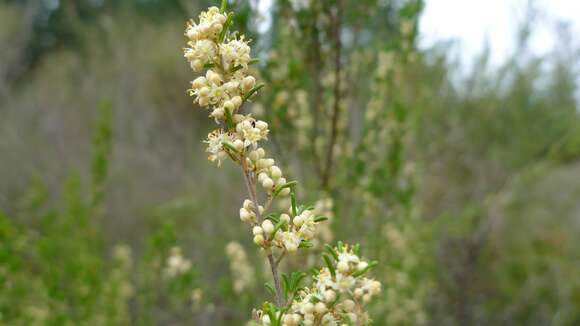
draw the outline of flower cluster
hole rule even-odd
[[[284,250],[291,253],[296,251],[304,240],[307,242],[313,238],[316,231],[316,227],[320,221],[313,213],[312,210],[305,210],[294,215],[292,212],[280,214],[278,218],[273,217],[265,220],[259,225],[253,226],[254,241],[256,244],[266,248],[273,246]],[[245,214],[247,208],[242,208],[242,212]],[[279,226],[278,228],[274,225],[275,221]],[[244,206],[249,203],[251,205],[247,199]]]
[[[233,288],[236,293],[240,293],[253,285],[255,272],[253,267],[249,263],[246,253],[242,245],[237,242],[229,242],[226,247],[226,253],[230,261],[230,269],[233,280]]]
[[[244,96],[249,95],[255,86],[255,77],[246,75],[251,60],[249,43],[242,37],[228,39],[231,35],[226,32],[229,23],[228,16],[220,11],[217,7],[212,7],[199,15],[199,25],[192,21],[188,22],[185,34],[189,40],[188,45],[184,50],[184,56],[190,63],[191,68],[197,72],[208,68],[204,76],[200,76],[191,82],[192,87],[189,91],[190,96],[195,96],[195,102],[200,106],[211,110],[210,116],[218,122],[234,115],[243,103]]]
[[[380,290],[380,283],[362,276],[371,266],[360,259],[355,249],[340,245],[337,250],[329,249],[336,261],[319,271],[312,287],[303,289],[298,286],[305,273],[282,274],[283,282],[278,271],[279,263],[286,254],[295,252],[300,248],[312,247],[318,224],[328,218],[316,215],[319,210],[332,209],[331,201],[312,207],[296,206],[294,187],[296,182],[286,180],[281,168],[259,143],[269,136],[268,124],[242,112],[243,106],[261,87],[249,73],[249,66],[253,61],[248,43],[243,36],[227,32],[233,14],[225,14],[224,9],[228,2],[224,0],[222,4],[222,10],[213,7],[201,14],[199,24],[189,22],[185,35],[190,39],[184,53],[194,71],[207,70],[204,75],[193,80],[189,94],[195,98],[195,103],[210,110],[210,116],[221,126],[209,134],[207,139],[209,160],[219,163],[228,158],[241,167],[249,197],[243,203],[239,213],[240,219],[252,228],[253,240],[267,257],[274,283],[272,290],[276,297],[276,304],[263,320],[265,325],[272,311],[279,314],[288,311],[283,317],[283,325],[315,325],[357,320],[369,320],[361,306]],[[232,261],[231,268],[235,278],[242,280],[233,286],[241,291],[245,286],[253,269],[241,266],[248,264],[240,244],[229,244],[226,250]],[[287,205],[280,211],[270,212],[274,199]],[[263,188],[263,197],[258,195],[258,188]],[[260,196],[265,198],[263,205],[259,203]]]
[[[373,265],[360,258],[355,252],[355,249],[346,245],[342,245],[332,250],[333,261],[329,263],[327,267],[322,268],[314,278],[314,284],[310,287],[300,290],[290,306],[288,311],[282,318],[282,325],[289,326],[335,325],[352,324],[360,325],[371,321],[364,307],[370,302],[372,298],[381,292],[381,282],[363,276]],[[270,315],[259,311],[260,320],[262,325],[272,325]]]
[[[180,247],[176,247],[171,248],[170,254],[167,260],[165,268],[165,274],[169,277],[176,277],[182,275],[186,273],[190,270],[192,265],[191,261],[183,257]]]

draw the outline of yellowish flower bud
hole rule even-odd
[[[234,146],[238,151],[242,151],[244,147],[244,144],[242,140],[236,139],[233,144],[234,144]]]
[[[259,120],[257,120],[255,126],[256,124],[256,128],[260,129],[262,131],[266,130],[268,128],[268,124],[266,122]]]
[[[326,303],[331,303],[335,301],[336,299],[336,293],[332,290],[326,290],[324,294],[324,298]]]
[[[265,178],[262,182],[262,186],[266,189],[271,189],[274,185],[274,183],[272,179],[268,177],[269,178]]]
[[[210,92],[211,91],[209,87],[201,87],[203,88],[199,89],[198,94],[201,97],[205,97],[209,96]]]
[[[345,261],[339,261],[337,265],[337,268],[339,271],[340,272],[344,274],[344,273],[348,273],[350,269],[349,264]]]
[[[325,313],[326,313],[327,309],[326,305],[323,303],[321,302],[317,302],[314,308],[314,309],[316,313],[321,315]]]
[[[274,166],[271,167],[270,170],[271,177],[275,180],[277,180],[282,176],[282,172],[280,168],[279,167],[274,165]]]
[[[192,81],[192,88],[196,90],[206,85],[207,83],[207,81],[205,77],[201,76],[198,77]]]
[[[262,227],[258,226],[254,226],[252,230],[254,236],[255,235],[263,234],[264,231]]]
[[[253,239],[254,243],[260,246],[263,245],[265,240],[264,239],[263,235],[259,234],[257,235],[255,235]]]
[[[287,214],[284,213],[280,215],[280,220],[286,222],[284,223],[289,223],[290,221],[290,216]]]
[[[231,113],[236,108],[231,100],[226,100],[223,105],[224,109]]]
[[[238,108],[241,106],[242,102],[242,100],[240,96],[236,96],[231,99],[237,109]]]
[[[241,87],[243,92],[246,93],[248,92],[254,87],[255,83],[255,78],[251,76],[247,76],[242,80]]]
[[[291,191],[290,188],[285,188],[281,190],[279,194],[281,196],[287,196],[289,195]]]

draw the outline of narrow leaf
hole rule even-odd
[[[244,96],[242,100],[243,100],[244,103],[246,101],[259,90],[265,86],[264,84],[259,84],[253,88],[245,95]]]
[[[332,276],[335,277],[335,275],[336,275],[334,266],[331,261],[330,257],[327,255],[323,255],[323,258]]]

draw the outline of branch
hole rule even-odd
[[[338,124],[340,111],[341,69],[341,57],[342,45],[340,33],[341,31],[341,24],[343,8],[343,0],[337,0],[337,8],[334,23],[333,35],[335,43],[334,50],[334,63],[335,67],[334,72],[335,78],[334,91],[334,98],[330,139],[327,151],[325,168],[323,172],[322,185],[323,189],[328,190],[329,186],[332,167],[333,163],[334,149],[336,143],[336,139],[338,135]]]

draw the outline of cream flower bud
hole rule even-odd
[[[244,146],[244,145],[243,141],[242,141],[238,139],[236,139],[233,144],[234,144],[234,147],[239,151],[243,150]]]
[[[207,83],[206,77],[200,76],[193,80],[191,84],[192,84],[192,88],[197,90],[198,89],[206,85]]]
[[[246,93],[248,92],[254,87],[255,83],[255,78],[251,76],[247,76],[242,80],[241,87],[243,92]]]
[[[254,243],[261,246],[262,245],[264,244],[264,239],[263,235],[259,234],[257,235],[255,235],[253,239]]]
[[[278,178],[280,179],[276,180],[275,184],[276,186],[280,186],[286,184],[286,179],[284,178]]]
[[[355,288],[354,294],[355,298],[360,298],[364,293],[364,292],[361,288],[357,288],[356,290]]]
[[[209,87],[201,87],[203,88],[199,89],[198,94],[201,97],[205,97],[209,96],[210,92],[211,91]]]
[[[325,313],[326,313],[327,309],[326,305],[323,303],[321,302],[317,302],[314,308],[314,309],[316,313],[321,315]]]
[[[255,123],[256,128],[257,128],[262,131],[266,130],[268,128],[268,124],[266,122],[259,120]]]
[[[275,180],[277,180],[282,176],[282,172],[280,168],[279,167],[274,165],[274,166],[271,167],[270,170],[271,177]]]
[[[268,235],[272,234],[275,228],[274,224],[269,220],[264,220],[262,224],[262,228],[267,235]]]
[[[254,226],[256,227],[253,227],[252,231],[253,235],[256,235],[263,234],[264,231],[262,227],[258,226]]]
[[[363,302],[365,303],[369,303],[371,300],[371,296],[369,294],[365,294],[363,297]]]
[[[224,110],[221,108],[217,108],[212,111],[211,116],[212,117],[216,119],[222,119],[224,116]]]
[[[203,69],[203,65],[204,65],[202,61],[200,60],[193,60],[192,62],[191,60],[190,66],[194,71],[198,71],[202,69]]]
[[[206,73],[206,79],[211,83],[216,84],[220,84],[222,80],[221,76],[217,73],[212,70],[208,70]]]
[[[216,34],[220,33],[223,29],[223,25],[221,24],[213,24],[211,28],[213,33]]]
[[[337,265],[337,269],[340,270],[338,271],[344,274],[349,272],[350,268],[348,264],[348,262],[344,261],[339,261]]]
[[[280,215],[280,220],[286,222],[284,223],[289,223],[290,221],[290,216],[288,214],[284,213]]]
[[[240,219],[245,222],[247,222],[251,220],[253,216],[246,208],[241,208],[240,211]]]
[[[194,28],[188,28],[186,32],[187,37],[191,40],[196,40],[198,37],[198,33],[196,29]]]
[[[234,104],[236,108],[240,107],[242,103],[242,100],[240,96],[236,96],[231,99]]]
[[[361,271],[368,267],[368,263],[364,261],[362,261],[358,263],[357,268],[358,271]]]
[[[265,150],[263,148],[259,148],[255,150],[257,151],[256,152],[258,156],[258,158],[263,158],[265,155]]]
[[[267,177],[268,179],[268,175],[265,173],[263,172],[259,174],[258,177],[258,182],[262,183]]]
[[[344,310],[348,311],[349,312],[354,310],[355,306],[355,302],[349,299],[343,301],[343,306]]]
[[[233,121],[236,123],[238,123],[244,120],[244,115],[240,114],[235,114],[233,117]]]
[[[233,112],[233,111],[235,108],[235,106],[231,100],[226,100],[223,105],[224,109],[228,111],[229,112]]]
[[[335,301],[336,299],[336,293],[332,290],[326,290],[324,294],[324,299],[326,303],[331,303]]]
[[[207,97],[199,97],[198,100],[199,105],[202,106],[207,106],[209,103],[209,98]]]
[[[289,195],[291,191],[290,188],[285,188],[281,190],[279,194],[281,196],[287,196]]]
[[[243,207],[248,210],[253,210],[254,205],[252,201],[248,199],[245,199],[243,203]]]
[[[265,316],[262,316],[261,320],[264,325],[269,325],[271,324],[270,317],[267,315],[263,315]]]
[[[263,188],[267,189],[271,189],[274,185],[274,183],[272,179],[268,177],[263,180],[262,183]]]
[[[301,215],[299,215],[295,217],[293,221],[293,224],[298,227],[302,226],[302,225],[304,222],[304,217]]]
[[[256,162],[258,159],[258,155],[257,151],[254,150],[249,153],[249,157],[251,161]]]
[[[304,314],[312,314],[313,311],[314,313],[314,304],[310,303],[312,302],[308,302],[304,304],[303,309]]]

